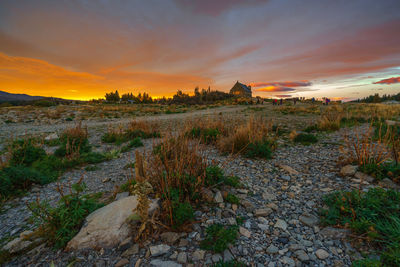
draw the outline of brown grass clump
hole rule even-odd
[[[152,186],[157,198],[160,198],[162,202],[162,208],[161,217],[162,221],[173,228],[179,228],[184,226],[193,216],[193,206],[201,201],[201,193],[206,181],[206,160],[202,155],[200,148],[197,143],[190,143],[189,139],[183,135],[176,137],[166,137],[161,144],[155,147],[152,154],[148,159],[144,168],[148,181]]]
[[[236,128],[232,133],[225,137],[221,138],[218,142],[217,146],[222,152],[231,153],[243,153],[250,144],[254,144],[261,143],[267,140],[272,140],[274,144],[275,137],[271,127],[273,126],[271,122],[266,122],[263,118],[259,117],[251,117],[247,123]]]
[[[359,132],[356,132],[355,136],[351,137],[347,135],[345,137],[346,149],[342,148],[342,152],[347,156],[347,162],[356,162],[360,166],[364,166],[370,164],[374,164],[379,165],[385,162],[390,158],[390,154],[388,153],[387,148],[383,139],[374,140],[373,135],[373,130],[371,126],[368,131],[363,134],[359,134]]]
[[[335,131],[340,129],[340,122],[344,115],[343,114],[343,108],[339,106],[332,106],[328,108],[327,108],[323,114],[322,113],[319,121],[317,125],[318,129],[324,131]]]

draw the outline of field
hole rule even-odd
[[[287,104],[279,107],[267,102],[262,105],[176,105],[62,105],[51,107],[0,107],[0,262],[7,266],[43,265],[48,266],[197,266],[400,266],[400,105],[337,103],[327,106],[309,103]]]

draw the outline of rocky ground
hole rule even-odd
[[[343,130],[326,135],[319,143],[310,146],[296,145],[286,142],[282,143],[275,152],[273,160],[252,160],[240,157],[226,157],[209,147],[206,152],[209,160],[219,164],[227,174],[239,176],[245,187],[240,189],[229,189],[242,200],[238,206],[223,202],[217,189],[214,193],[217,206],[196,212],[196,221],[190,233],[166,233],[156,240],[151,240],[139,245],[128,239],[112,249],[102,248],[95,250],[86,249],[69,251],[56,250],[43,244],[9,262],[5,266],[47,266],[52,262],[57,266],[65,266],[72,262],[77,266],[208,266],[221,260],[237,259],[251,266],[350,266],[352,261],[360,256],[352,247],[346,237],[346,231],[329,227],[323,228],[319,225],[318,211],[321,207],[321,196],[334,190],[359,188],[360,179],[340,176],[337,159],[340,157],[339,145],[343,140]],[[33,226],[27,222],[31,212],[26,207],[26,203],[32,202],[38,197],[54,203],[60,198],[55,190],[56,182],[40,187],[35,187],[25,196],[8,201],[2,208],[0,215],[0,239],[3,244],[19,235],[26,230],[32,230]],[[123,167],[128,163],[134,161],[134,150],[123,154],[117,159],[97,164],[98,169],[90,172],[82,168],[65,173],[60,179],[60,184],[74,183],[82,177],[88,188],[88,192],[109,192],[114,190],[116,185],[124,183],[131,172]],[[237,242],[221,254],[215,254],[199,249],[199,242],[204,236],[205,227],[214,223],[235,224],[238,216],[244,217],[244,222],[239,228],[240,236]],[[100,144],[100,134],[94,134],[99,124],[94,123],[89,129],[92,143],[98,144],[96,150],[108,150],[112,148]],[[145,146],[139,150],[149,149],[157,140],[145,140]],[[49,125],[44,132],[55,131]],[[369,187],[368,182],[364,182],[364,187]]]

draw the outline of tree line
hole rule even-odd
[[[165,97],[157,99],[153,99],[149,94],[145,93],[138,93],[136,96],[132,93],[127,93],[120,95],[118,91],[106,93],[105,96],[105,101],[109,103],[131,103],[146,104],[150,103],[165,104],[205,104],[209,104],[233,98],[233,95],[221,91],[213,90],[209,87],[206,89],[199,89],[197,86],[194,90],[194,94],[190,95],[179,90],[170,98]]]
[[[400,101],[400,93],[391,95],[385,94],[381,96],[377,93],[376,94],[365,97],[364,98],[353,101],[353,102],[370,103],[379,103],[392,100],[399,101]]]

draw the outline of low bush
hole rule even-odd
[[[356,234],[360,236],[360,239],[375,245],[377,252],[381,252],[380,260],[383,266],[400,266],[400,193],[393,190],[386,190],[379,188],[374,188],[366,192],[355,191],[349,192],[345,192],[339,191],[325,196],[323,200],[328,208],[321,210],[321,222],[325,225],[338,225],[349,228]]]
[[[359,166],[359,170],[361,171],[372,176],[378,180],[383,180],[381,179],[387,178],[391,179],[397,182],[400,182],[400,164],[396,164],[395,162],[385,162],[381,164],[371,163]]]
[[[235,226],[226,226],[219,224],[214,224],[206,227],[206,235],[205,239],[201,241],[200,247],[203,249],[210,250],[216,253],[220,253],[227,249],[229,244],[234,244],[237,238],[238,232],[238,226],[234,225]]]
[[[247,265],[239,261],[235,260],[225,261],[221,260],[219,261],[213,265],[211,266],[214,267],[246,267]]]
[[[257,141],[249,143],[245,151],[244,155],[249,158],[258,158],[271,159],[272,157],[272,148],[276,145],[270,140],[264,140],[260,141]]]
[[[268,159],[272,157],[272,152],[276,147],[275,134],[272,130],[272,124],[268,124],[261,118],[251,118],[246,124],[239,127],[229,135],[224,137],[219,140],[217,145],[220,150],[225,153],[238,153],[242,154],[247,157],[254,158],[264,158]]]
[[[74,127],[65,130],[60,137],[61,146],[55,151],[54,155],[61,157],[75,158],[79,157],[83,153],[87,153],[91,151],[91,147],[89,143],[88,136],[88,132],[86,128],[82,127],[81,122]]]
[[[138,142],[139,138],[145,139],[152,138],[157,138],[161,136],[159,130],[158,124],[154,123],[139,121],[132,121],[125,129],[120,126],[116,128],[114,127],[109,127],[108,132],[102,136],[102,141],[106,143],[112,143],[121,144],[125,142],[132,141],[136,139],[136,142]],[[135,146],[130,146],[133,147]]]
[[[299,143],[306,145],[312,144],[313,143],[317,143],[318,141],[317,137],[315,135],[307,133],[300,133],[296,135],[293,140],[294,142]]]
[[[225,199],[228,203],[234,204],[238,205],[239,203],[239,198],[236,196],[230,193],[229,192]]]
[[[45,157],[46,153],[44,149],[38,145],[35,139],[23,139],[14,141],[11,147],[11,154],[10,165],[18,165],[31,166],[32,163]]]
[[[216,142],[218,138],[221,134],[218,128],[207,128],[193,127],[188,133],[189,136],[193,138],[199,138],[203,144],[211,144]]]
[[[40,202],[38,200],[28,206],[32,214],[32,221],[39,227],[39,231],[43,237],[47,240],[49,244],[53,245],[57,248],[63,248],[79,231],[87,215],[104,205],[97,202],[98,196],[81,195],[85,188],[85,184],[79,182],[79,183],[72,185],[71,194],[69,195],[64,195],[62,188],[58,188],[61,198],[56,207],[52,207],[46,202]]]

